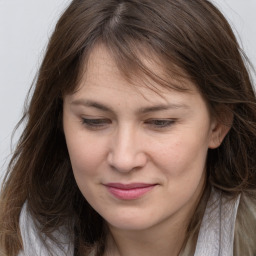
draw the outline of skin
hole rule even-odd
[[[215,148],[220,144],[227,131],[211,117],[205,102],[194,86],[190,81],[185,81],[191,91],[185,92],[163,89],[157,85],[162,92],[158,94],[144,86],[140,86],[142,81],[134,79],[132,85],[122,76],[107,49],[102,46],[98,46],[91,52],[86,72],[82,78],[77,92],[64,98],[63,122],[65,136],[75,178],[79,188],[86,199],[92,206],[105,220],[110,232],[108,238],[106,255],[122,255],[126,256],[143,255],[178,255],[185,237],[185,230],[204,189],[205,179],[205,166],[208,148]],[[138,183],[154,184],[153,188],[141,197],[131,200],[124,200],[116,198],[105,185],[114,182],[125,184]],[[159,66],[152,64],[152,68],[161,72]]]

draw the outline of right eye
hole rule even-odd
[[[87,118],[82,118],[82,124],[86,126],[88,128],[92,130],[102,129],[106,128],[110,123],[111,125],[111,120],[107,119],[103,119],[95,118],[94,119],[90,118],[91,119]]]

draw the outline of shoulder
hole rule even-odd
[[[195,256],[210,255],[233,255],[233,247],[235,224],[237,215],[237,211],[240,200],[240,196],[234,197],[229,196],[225,194],[219,190],[212,188],[211,194],[209,198],[201,224],[196,247]]]
[[[253,193],[241,194],[241,197],[237,215],[236,225],[235,229],[234,250],[234,255],[245,255],[252,256],[256,255],[256,192]]]
[[[21,211],[19,220],[19,224],[23,245],[23,251],[18,255],[21,256],[25,255],[28,256],[49,256],[47,255],[69,256],[73,255],[74,251],[73,244],[70,240],[70,235],[67,235],[67,232],[64,227],[60,228],[52,233],[51,236],[55,238],[59,243],[54,242],[44,234],[39,231],[36,220],[34,220],[29,212],[27,201],[23,206]]]

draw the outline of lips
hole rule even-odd
[[[109,183],[105,185],[109,192],[115,197],[122,200],[133,200],[141,198],[144,195],[152,190],[156,185],[156,184],[136,183],[127,184],[115,183]]]

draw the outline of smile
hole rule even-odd
[[[109,183],[105,185],[110,193],[115,197],[122,200],[134,200],[140,198],[148,192],[152,190],[156,185],[156,184],[135,183],[128,184],[114,183],[113,183]]]

